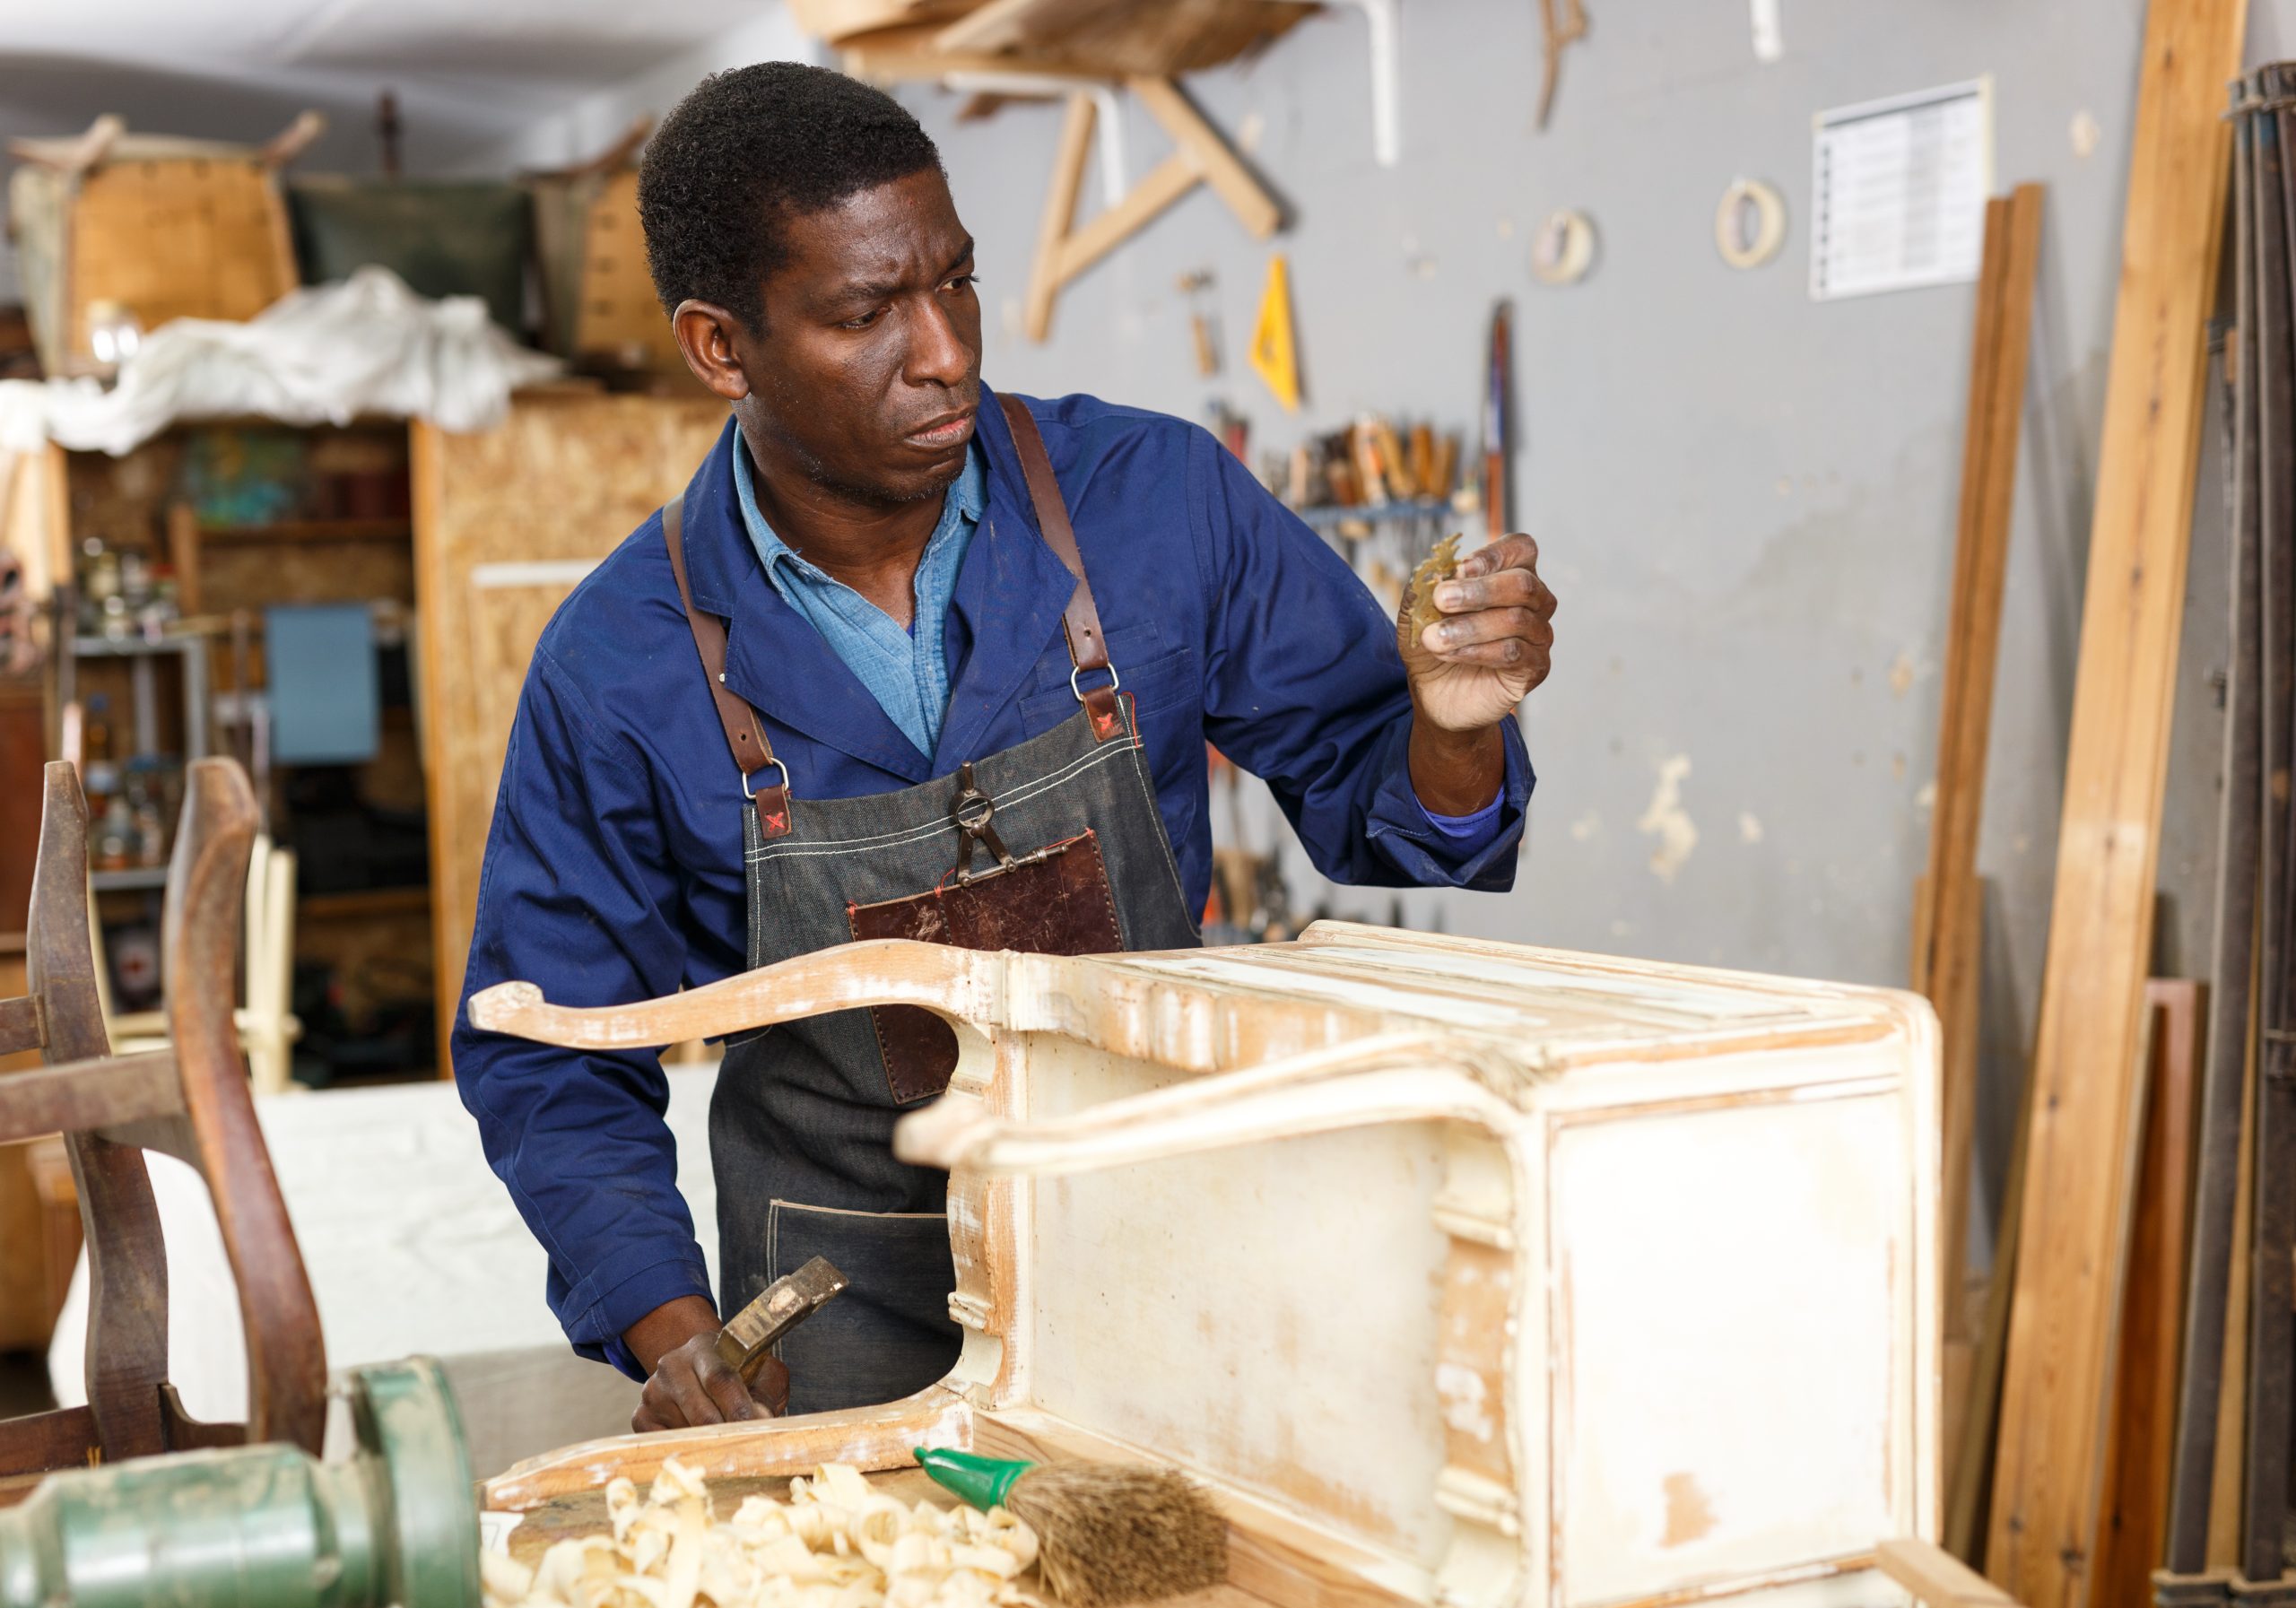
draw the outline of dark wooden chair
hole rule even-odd
[[[86,1369],[89,1404],[0,1422],[0,1479],[202,1446],[289,1441],[317,1455],[326,1421],[326,1369],[317,1310],[255,1115],[232,1013],[239,922],[257,813],[246,776],[233,761],[209,758],[192,763],[164,900],[162,948],[170,1047],[140,1055],[111,1056],[100,1005],[89,923],[85,803],[74,766],[48,763],[27,934],[28,995],[0,1002],[0,1053],[39,1048],[48,1065],[0,1078],[0,1142],[64,1133],[78,1191],[91,1272]],[[189,1418],[168,1380],[167,1274],[161,1224],[142,1152],[159,1151],[188,1163],[205,1179],[238,1288],[250,1373],[247,1424],[203,1423]]]

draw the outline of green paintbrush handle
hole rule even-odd
[[[1027,1461],[996,1459],[957,1450],[918,1449],[913,1456],[931,1478],[970,1506],[984,1511],[1003,1504],[1015,1482],[1036,1465]]]

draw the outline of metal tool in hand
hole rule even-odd
[[[816,1256],[793,1273],[775,1281],[724,1326],[715,1343],[718,1355],[747,1382],[777,1341],[847,1287],[848,1279],[825,1258]]]

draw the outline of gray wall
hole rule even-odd
[[[1199,100],[1226,129],[1263,126],[1253,157],[1297,208],[1287,238],[1310,403],[1288,419],[1248,373],[1196,378],[1177,275],[1212,267],[1231,360],[1240,357],[1266,257],[1209,195],[1198,194],[1062,297],[1050,344],[1028,344],[1009,309],[1022,291],[1058,114],[1026,106],[960,126],[951,95],[906,94],[942,143],[961,212],[981,241],[991,383],[1043,394],[1080,389],[1195,417],[1216,394],[1252,417],[1256,451],[1374,407],[1474,430],[1487,309],[1502,294],[1517,304],[1518,523],[1535,535],[1561,604],[1555,673],[1526,706],[1524,724],[1542,778],[1517,888],[1509,895],[1413,894],[1405,903],[1413,925],[1574,947],[1897,985],[1906,978],[1912,884],[1926,855],[1974,291],[1963,285],[1818,305],[1806,291],[1812,113],[1821,108],[1992,74],[1999,184],[2038,178],[2049,187],[1980,866],[1989,879],[1987,1161],[1997,1172],[2035,1013],[2045,939],[2143,11],[2133,0],[2031,0],[2017,4],[1787,0],[1785,59],[1757,64],[1738,0],[1591,1],[1592,37],[1569,55],[1552,127],[1534,132],[1538,8],[1517,0],[1447,0],[1404,6],[1403,165],[1387,171],[1370,160],[1363,22],[1347,9],[1303,26],[1257,63],[1194,81]],[[2205,969],[2219,727],[2209,677],[2222,660],[2222,537],[2213,453],[2205,465],[2163,871],[2165,966]],[[1787,251],[1765,270],[1732,272],[1710,244],[1714,203],[1738,174],[1776,184],[1792,219]],[[1603,241],[1593,276],[1566,290],[1532,281],[1526,262],[1529,225],[1561,204],[1588,211]],[[1644,815],[1669,757],[1690,759],[1680,795],[1699,841],[1671,882],[1654,872]],[[2258,5],[2251,46],[2261,59],[2296,41],[2296,7]],[[1135,174],[1161,152],[1161,135],[1135,110],[1125,130]],[[1385,919],[1391,899],[1339,890],[1333,908]],[[2084,111],[2103,136],[2084,159],[2071,129]]]
[[[1539,9],[1526,0],[1404,0],[1401,167],[1371,161],[1364,22],[1351,7],[1307,23],[1259,60],[1190,81],[1198,100],[1231,133],[1257,126],[1252,158],[1293,205],[1289,253],[1309,402],[1287,418],[1239,362],[1267,256],[1207,194],[1195,195],[1063,295],[1048,346],[1021,338],[1017,316],[1059,113],[1025,104],[960,125],[954,95],[903,91],[941,143],[961,213],[980,240],[990,383],[1045,395],[1080,389],[1196,418],[1218,396],[1252,418],[1256,454],[1376,408],[1473,432],[1491,301],[1516,301],[1518,523],[1536,535],[1561,604],[1556,669],[1524,717],[1541,782],[1517,889],[1507,896],[1412,893],[1403,902],[1411,924],[1539,943],[1889,984],[1906,978],[1912,882],[1925,861],[1974,291],[1963,285],[1817,305],[1806,293],[1812,113],[1823,108],[1991,74],[1998,184],[2038,178],[2049,187],[1980,865],[1989,880],[1982,1162],[1996,1193],[2039,996],[2144,6],[2136,0],[1785,0],[1785,58],[1756,63],[1744,0],[1588,0],[1592,36],[1569,53],[1552,128],[1535,133]],[[2161,971],[2205,971],[2217,797],[2223,526],[2212,412],[2201,476],[2162,864]],[[493,159],[559,160],[596,145],[634,109],[663,109],[700,73],[778,49],[756,36],[689,53],[528,130]],[[1788,199],[1787,248],[1764,270],[1732,272],[1710,244],[1714,204],[1736,175],[1765,178]],[[1603,243],[1592,278],[1568,290],[1538,285],[1526,266],[1531,224],[1564,204],[1592,214]],[[1697,847],[1670,882],[1654,872],[1644,820],[1665,761],[1678,755]],[[1196,377],[1178,274],[1211,268],[1231,370],[1211,383]],[[2250,59],[2296,53],[2296,0],[2251,0]],[[1392,896],[1325,887],[1292,847],[1288,869],[1304,901],[1386,920]],[[1135,177],[1163,152],[1161,134],[1128,108],[1124,139]],[[1259,843],[1281,837],[1262,799],[1245,824]],[[2084,112],[2101,135],[2084,158],[2072,131]]]

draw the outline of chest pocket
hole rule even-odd
[[[1193,649],[1187,646],[1167,647],[1153,621],[1115,628],[1108,635],[1109,656],[1120,680],[1122,691],[1131,696],[1144,726],[1152,717],[1183,708],[1193,710],[1201,706],[1201,680]],[[1066,655],[1058,651],[1047,656],[1047,672],[1040,685],[1022,698],[1020,708],[1025,729],[1033,734],[1057,725],[1076,708],[1076,700],[1067,680]]]

